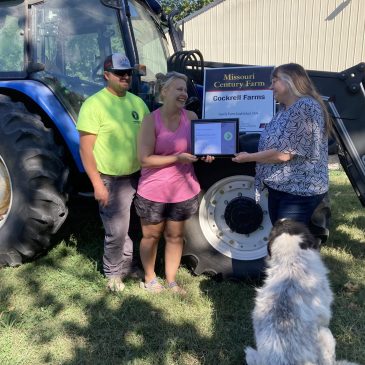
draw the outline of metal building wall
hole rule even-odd
[[[205,60],[262,65],[277,65],[289,62],[296,62],[301,64],[307,69],[340,71],[345,69],[365,60],[365,0],[218,0],[211,7],[195,16],[186,18],[184,26],[185,49],[200,49]]]

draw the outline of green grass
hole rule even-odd
[[[253,307],[254,283],[217,282],[204,276],[194,277],[183,267],[179,272],[179,279],[188,290],[187,298],[180,298],[168,293],[152,296],[140,291],[136,282],[128,281],[125,292],[117,295],[109,294],[105,289],[105,280],[100,269],[102,249],[103,230],[93,204],[87,203],[73,208],[67,223],[55,240],[55,247],[45,256],[16,268],[4,268],[0,270],[0,365],[21,365],[58,364],[67,365],[86,364],[137,365],[141,364],[182,365],[206,365],[243,364],[243,347],[254,344],[250,314]],[[344,358],[365,364],[365,267],[364,263],[365,245],[364,231],[365,223],[365,210],[358,201],[343,171],[331,171],[331,194],[332,206],[331,236],[321,252],[330,270],[330,278],[335,295],[331,328],[337,341],[337,358]]]

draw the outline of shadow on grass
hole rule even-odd
[[[21,322],[21,313],[13,307],[9,299],[16,291],[16,288],[10,285],[4,284],[5,279],[3,281],[0,275],[0,280],[2,283],[0,290],[0,328],[10,328],[17,324]]]
[[[87,364],[157,364],[162,365],[183,364],[190,365],[205,364],[209,365],[242,364],[244,346],[253,338],[250,317],[252,308],[253,288],[242,283],[225,282],[219,283],[208,278],[201,281],[201,291],[213,308],[213,317],[209,336],[200,333],[199,328],[188,317],[177,324],[167,318],[162,306],[154,305],[153,300],[144,300],[143,296],[135,296],[123,293],[118,298],[121,302],[115,305],[115,296],[105,292],[96,301],[84,296],[77,298],[72,294],[72,301],[76,301],[86,314],[85,325],[70,321],[61,324],[68,338],[84,339],[83,344],[79,346],[75,340],[72,359],[62,362],[63,365]],[[92,201],[75,201],[71,203],[69,218],[56,239],[63,240],[69,248],[73,247],[81,254],[96,264],[96,274],[102,274],[101,259],[103,251],[103,228],[98,213],[97,205]],[[59,308],[64,301],[41,290],[29,272],[28,282],[34,296],[38,296],[37,305],[46,305],[51,308]],[[62,261],[69,253],[65,247],[57,250],[57,258],[49,256],[43,257],[39,264],[58,270],[64,270]],[[130,234],[137,247],[140,238],[139,228],[134,220]],[[39,343],[51,342],[50,330],[44,328],[38,336]],[[163,273],[163,241],[160,245],[156,272]],[[176,305],[189,306],[194,299],[177,300]],[[94,274],[85,274],[81,279],[91,282]],[[51,351],[44,359],[45,363],[54,361]],[[138,246],[134,251],[138,256]],[[167,299],[166,304],[172,304]]]
[[[83,291],[79,284],[80,291],[65,290],[61,295],[57,295],[57,285],[70,285],[63,282],[44,287],[41,273],[50,266],[55,274],[62,270],[63,277],[76,277],[78,270],[69,265],[65,266],[63,262],[72,259],[72,251],[68,257],[62,250],[57,250],[57,254],[53,253],[52,257],[41,261],[36,268],[31,264],[20,273],[34,306],[43,310],[32,313],[33,318],[32,323],[37,322],[37,326],[32,331],[32,346],[42,348],[43,357],[41,363],[50,363],[66,365],[86,364],[101,365],[125,365],[130,364],[150,365],[195,364],[218,365],[228,365],[243,364],[243,349],[253,337],[252,333],[251,322],[247,320],[252,309],[253,288],[241,283],[222,282],[218,283],[208,278],[201,280],[200,290],[212,307],[212,318],[200,318],[210,324],[207,333],[202,334],[195,322],[188,317],[177,322],[169,316],[163,304],[180,307],[194,306],[196,300],[201,300],[191,295],[183,299],[168,293],[152,297],[144,293],[132,294],[127,291],[116,295],[105,292],[98,286],[92,291]],[[46,350],[61,339],[67,338],[72,346],[60,362],[56,353],[63,350],[58,348]],[[78,278],[83,285],[87,282],[100,284],[100,274],[96,271],[84,274],[80,273]],[[68,303],[81,309],[83,320],[72,320],[75,315],[70,317],[66,315]]]
[[[76,321],[67,320],[61,323],[62,330],[68,338],[74,339],[72,347],[72,357],[61,362],[62,365],[90,364],[131,365],[170,365],[174,364],[199,365],[228,365],[242,364],[244,356],[243,351],[245,346],[253,344],[253,333],[250,313],[253,308],[254,289],[252,283],[216,282],[210,279],[201,279],[200,290],[211,306],[211,328],[208,334],[202,334],[198,327],[188,318],[175,323],[171,320],[158,302],[138,295],[122,293],[119,297],[104,293],[91,298],[87,295],[73,294],[68,298],[82,308],[85,318],[82,324]],[[364,284],[360,285],[358,291],[350,298],[344,289],[344,284],[350,280],[346,263],[341,262],[334,256],[330,256],[325,258],[330,271],[336,298],[331,328],[337,340],[337,353],[339,358],[347,358],[364,362],[365,354],[354,357],[354,349],[361,348],[365,338],[364,327],[359,321],[364,305]],[[65,241],[66,245],[72,247],[95,264],[95,272],[83,273],[81,279],[90,283],[100,281],[103,231],[96,204],[92,201],[81,204],[77,203],[71,210],[69,219],[57,239]],[[334,199],[337,204],[333,205],[331,233],[327,246],[342,249],[355,257],[364,257],[364,247],[343,230],[338,228],[343,224],[348,224],[347,218],[343,215],[345,209],[341,201]],[[30,270],[25,279],[37,306],[50,307],[51,314],[55,316],[65,307],[65,300],[57,297],[52,290],[43,290],[39,284],[40,278],[35,278]],[[65,270],[62,265],[62,256],[67,257],[69,253],[67,247],[60,250],[57,258],[45,257],[36,266],[48,266],[54,269]],[[40,345],[49,343],[58,335],[56,331],[42,327],[37,335]],[[167,301],[168,305],[181,306],[192,306],[196,304],[189,298],[185,300]],[[356,229],[363,230],[364,217],[353,217],[351,223]],[[343,194],[348,187],[339,186],[333,187],[332,202],[334,194]],[[139,229],[132,226],[131,234],[134,242],[139,242]],[[54,363],[54,355],[51,351],[43,359],[44,363]],[[13,290],[9,287],[0,291],[1,299]],[[69,275],[78,275],[75,268]],[[354,204],[358,204],[356,197],[352,197]],[[21,314],[13,312],[15,318]]]
[[[182,351],[186,357],[189,353],[195,356],[204,345],[204,341],[197,332],[195,327],[188,323],[172,324],[166,319],[163,312],[141,298],[128,297],[116,308],[106,310],[107,304],[106,298],[101,298],[97,303],[89,303],[88,308],[89,315],[87,328],[77,326],[73,323],[65,323],[66,331],[70,334],[87,338],[88,344],[85,348],[76,348],[74,358],[62,364],[66,365],[74,365],[82,363],[91,364],[169,364],[176,360],[172,357],[180,358]]]

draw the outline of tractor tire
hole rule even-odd
[[[264,269],[264,259],[267,254],[267,248],[268,236],[271,229],[271,223],[268,215],[266,193],[261,199],[260,205],[254,202],[254,177],[242,175],[235,175],[218,181],[206,191],[202,191],[200,195],[200,204],[199,211],[186,222],[185,232],[184,261],[191,270],[197,275],[206,274],[228,279],[258,278]]]
[[[200,162],[196,167],[196,173],[202,189],[200,196],[199,211],[186,222],[185,231],[185,242],[183,254],[183,262],[197,275],[206,274],[224,279],[258,278],[262,274],[265,264],[268,236],[272,227],[267,208],[267,191],[262,192],[260,204],[255,204],[254,169],[254,164],[238,164],[226,159],[216,159],[210,167]]]
[[[53,136],[52,130],[46,128],[38,115],[30,113],[21,102],[13,102],[8,96],[0,95],[0,266],[18,266],[26,260],[32,259],[43,252],[49,247],[51,235],[56,233],[66,218],[68,211],[66,206],[67,196],[65,188],[68,175],[68,171],[62,160],[62,148],[56,145]]]

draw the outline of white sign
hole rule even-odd
[[[239,118],[239,132],[260,132],[272,118],[275,111],[275,103],[272,90],[269,90],[272,67],[236,67],[232,68],[205,69],[204,96],[204,118]]]

